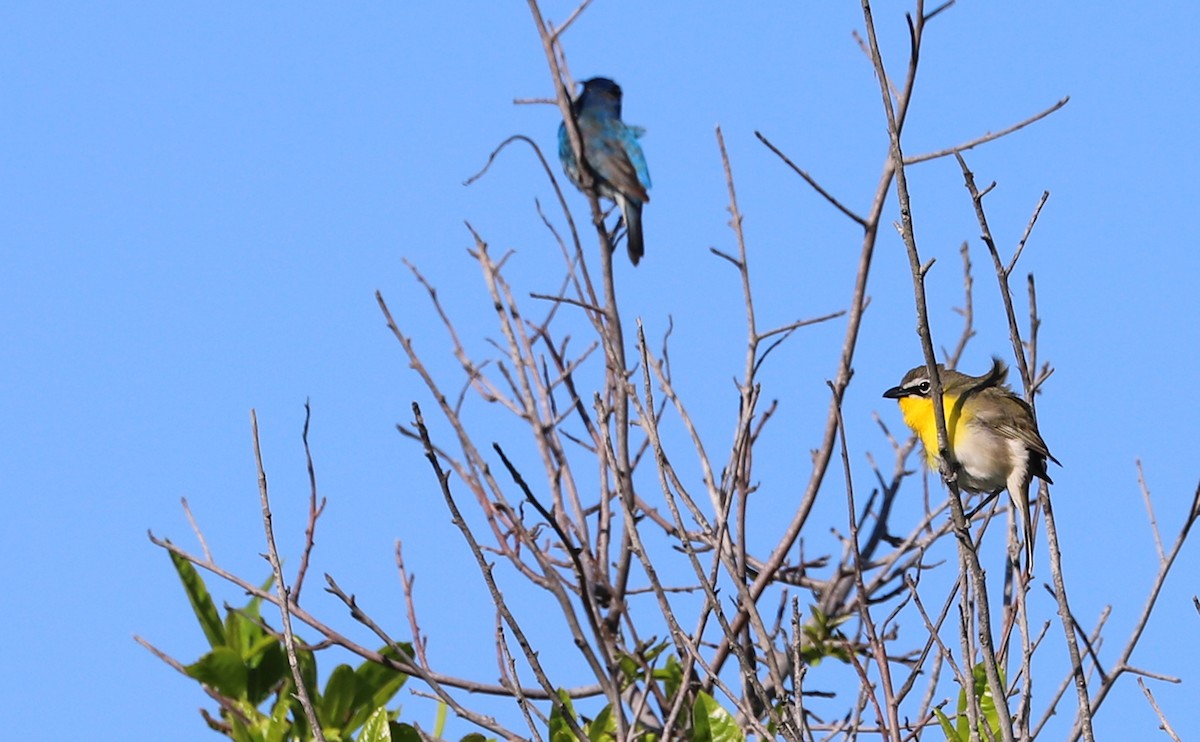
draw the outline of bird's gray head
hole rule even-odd
[[[994,387],[1008,391],[1006,383],[1007,367],[1000,359],[994,357],[992,366],[988,373],[977,377],[968,375],[955,370],[946,370],[942,364],[936,365],[937,373],[944,393],[952,396],[975,393],[988,388]],[[899,385],[887,390],[883,396],[889,398],[898,398],[910,396],[929,397],[932,387],[927,366],[921,364],[907,372]]]
[[[907,372],[899,385],[891,388],[884,392],[883,397],[897,399],[902,397],[911,396],[929,397],[932,386],[930,380],[927,366],[923,365],[914,368]],[[944,378],[945,372],[943,367],[940,363],[937,367],[939,376]]]

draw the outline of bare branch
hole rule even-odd
[[[546,676],[539,659],[509,608],[494,578],[491,565],[486,561],[479,544],[460,511],[449,487],[449,474],[442,470],[428,434],[419,406],[415,402],[412,407],[416,426],[425,445],[426,456],[440,485],[443,496],[452,516],[453,522],[463,535],[475,559],[481,575],[487,585],[493,601],[521,648],[525,658],[546,695],[557,705],[561,704],[554,686]],[[575,734],[584,735],[574,716],[564,708],[562,716]]]
[[[1148,687],[1142,679],[1138,677],[1137,682],[1159,719],[1161,723],[1160,728],[1175,742],[1181,742],[1181,739],[1169,723]]]
[[[1148,519],[1150,524],[1160,565],[1165,559],[1165,554],[1161,537],[1154,511],[1149,490],[1145,480],[1141,459],[1137,459],[1135,462],[1139,487],[1147,510]]]
[[[866,219],[852,211],[827,191],[806,171],[800,168],[794,163],[759,131],[755,131],[755,136],[769,149],[781,159],[784,163],[801,177],[820,195],[826,199],[832,205],[846,216],[864,228],[868,226]]]
[[[557,44],[558,37],[566,31],[590,4],[593,0],[583,0],[569,15],[565,21],[554,31],[553,39]]]
[[[327,505],[323,496],[318,503],[318,494],[315,470],[308,437],[311,415],[311,405],[307,399],[305,405],[305,418],[302,435],[302,439],[305,452],[307,472],[310,486],[309,511],[305,534],[305,544],[301,554],[300,564],[292,590],[292,602],[299,602],[302,588],[309,565],[312,551],[315,545],[315,530],[317,521]]]
[[[292,630],[290,606],[291,601],[282,570],[275,541],[268,495],[267,481],[262,459],[256,413],[252,409],[250,414],[255,460],[257,469],[260,500],[262,509],[264,531],[268,550],[266,556],[273,571],[282,623],[285,649],[295,688],[296,696],[303,709],[314,738],[319,742],[324,742],[325,738],[299,667],[296,651],[296,641]]]
[[[1192,527],[1200,517],[1200,484],[1195,491],[1187,514],[1174,543],[1160,564],[1159,569],[1137,621],[1126,645],[1107,677],[1091,700],[1090,705],[1093,714],[1101,706],[1120,675],[1131,670],[1128,663],[1147,626],[1154,607],[1169,573]],[[1075,728],[1068,739],[1074,742],[1084,732],[1080,720],[1077,720]]]
[[[968,244],[965,240],[960,247],[960,254],[962,258],[964,279],[964,302],[963,307],[957,310],[963,318],[963,329],[955,348],[952,352],[946,353],[943,348],[943,353],[946,359],[945,363],[946,367],[952,369],[957,368],[959,362],[968,342],[975,336],[974,326],[973,287],[972,267]]]
[[[1069,102],[1070,97],[1066,96],[1054,104],[1026,119],[995,133],[990,133],[956,146],[933,152],[905,158],[905,165],[910,165],[963,152],[983,144],[1003,137],[1036,122],[1062,108]]]
[[[212,555],[203,534],[196,521],[192,513],[186,497],[181,497],[181,503],[188,521],[196,537],[207,560],[212,561]]]

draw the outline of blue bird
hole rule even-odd
[[[627,230],[627,251],[635,267],[644,253],[642,222],[642,206],[649,201],[650,178],[642,149],[636,140],[645,132],[639,127],[627,126],[621,119],[622,90],[610,79],[598,77],[583,82],[582,92],[572,103],[572,112],[582,140],[584,160],[595,181],[600,195],[613,201],[620,207]],[[581,190],[580,173],[565,124],[561,123],[558,132],[559,156],[566,174],[573,184]]]

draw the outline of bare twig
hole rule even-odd
[[[1031,738],[1036,739],[1043,728],[1055,714],[1058,704],[1075,678],[1075,668],[1071,667],[1056,689],[1047,705],[1043,715],[1031,732]],[[1085,635],[1082,629],[1077,629],[1086,646],[1091,647],[1099,641],[1104,627],[1111,613],[1111,606],[1106,606],[1099,618],[1095,627],[1089,636]],[[1094,664],[1098,667],[1098,660],[1093,653],[1092,657]]]
[[[267,481],[262,459],[256,413],[252,409],[250,415],[264,530],[268,549],[266,557],[273,570],[284,637],[284,645],[295,688],[296,696],[303,709],[314,738],[319,742],[324,742],[325,738],[299,667],[296,651],[296,641],[292,630],[289,592],[285,582],[273,532],[272,519],[268,496]]]
[[[869,646],[875,660],[883,688],[885,712],[880,714],[881,727],[885,714],[887,719],[886,736],[894,742],[900,742],[899,710],[892,681],[891,670],[886,653],[886,647],[879,634],[872,618],[863,578],[863,557],[859,545],[858,517],[854,502],[854,489],[844,424],[841,418],[841,399],[836,397],[834,401],[839,417],[839,437],[842,459],[845,491],[847,497],[848,519],[853,560],[852,564],[858,604],[858,616],[867,634]],[[837,394],[835,387],[830,383],[831,391]],[[869,684],[864,677],[864,686]]]
[[[401,542],[397,540],[395,551],[395,561],[404,595],[411,635],[411,642],[414,648],[415,658],[426,670],[430,667],[426,654],[426,641],[422,635],[417,618],[414,593],[415,575],[411,575],[407,572],[404,562]]]
[[[1165,559],[1165,554],[1160,532],[1154,512],[1150,492],[1145,480],[1141,459],[1137,459],[1135,463],[1139,488],[1142,494],[1147,511],[1148,518],[1154,540],[1158,558],[1160,563]]]
[[[808,172],[800,168],[794,163],[759,131],[755,131],[755,135],[762,143],[782,160],[789,167],[832,205],[846,216],[863,227],[867,228],[867,221],[844,205],[835,197],[823,188]]]
[[[590,4],[592,0],[583,0],[568,16],[566,20],[554,30],[553,39],[557,43],[558,37],[568,29],[580,15]]]
[[[1026,119],[1006,128],[994,133],[989,133],[959,145],[933,152],[907,157],[904,162],[906,166],[963,152],[988,142],[996,140],[1023,128],[1044,118],[1065,106],[1070,99],[1068,95],[1054,104]]]
[[[1106,678],[1090,701],[1091,713],[1095,713],[1104,701],[1121,674],[1132,671],[1129,661],[1147,626],[1154,607],[1164,585],[1166,579],[1192,528],[1200,517],[1200,485],[1198,485],[1183,524],[1172,547],[1160,562],[1159,569],[1128,642]],[[1077,720],[1069,740],[1073,742],[1082,734],[1086,735],[1086,719]]]
[[[1049,191],[1044,190],[1034,210],[1022,236],[1005,270],[1005,277],[1011,274],[1025,247],[1040,214],[1050,195]]]
[[[305,532],[305,542],[296,578],[292,588],[292,602],[299,602],[302,588],[309,565],[312,551],[315,545],[315,529],[317,521],[325,509],[326,501],[323,496],[318,502],[318,494],[315,470],[308,437],[311,418],[311,406],[307,399],[305,405],[305,418],[302,436],[306,459],[306,465],[310,488],[309,507],[309,514]]]
[[[1181,739],[1172,727],[1166,718],[1150,690],[1143,680],[1140,676],[1136,681],[1161,722],[1160,728],[1175,742],[1181,742]]]
[[[487,585],[494,604],[504,618],[506,624],[517,640],[525,658],[546,695],[557,705],[562,705],[555,688],[546,675],[537,654],[510,610],[492,574],[492,565],[487,562],[479,544],[460,511],[449,487],[449,473],[442,470],[431,441],[418,405],[414,403],[412,407],[416,426],[425,445],[426,457],[434,471],[446,503],[452,515],[453,522],[463,535],[475,559],[481,575]],[[573,715],[564,707],[561,714],[574,734],[584,735]]]
[[[193,515],[186,497],[181,497],[181,503],[188,521],[196,537],[207,560],[212,561],[212,556],[202,531],[199,527]]]
[[[943,352],[946,358],[945,367],[952,369],[957,368],[959,362],[968,342],[974,337],[973,286],[972,268],[968,244],[965,240],[960,247],[960,254],[962,258],[964,279],[964,302],[963,307],[957,310],[963,318],[963,329],[955,348],[952,352],[948,353]]]

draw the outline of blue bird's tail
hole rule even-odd
[[[634,266],[638,265],[641,258],[644,254],[644,246],[642,224],[642,203],[622,195],[620,199],[620,205],[627,229],[627,249],[629,257]]]

